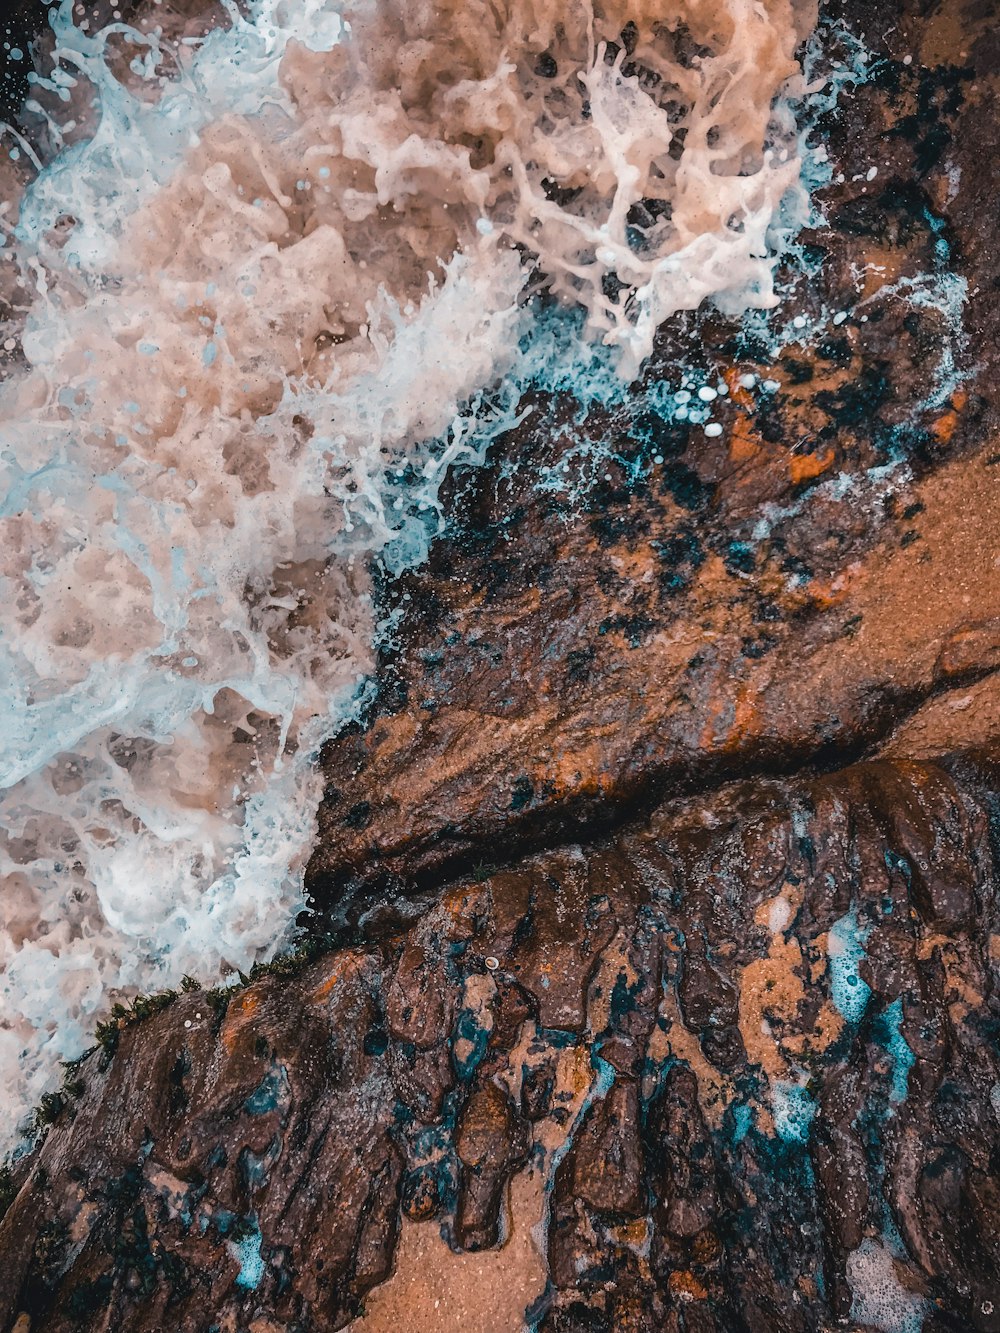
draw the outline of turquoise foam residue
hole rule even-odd
[[[777,1134],[784,1142],[805,1144],[808,1140],[812,1122],[816,1112],[816,1106],[806,1088],[800,1084],[784,1081],[776,1081],[771,1088],[772,1113]]]
[[[751,1127],[753,1119],[753,1111],[749,1105],[741,1105],[732,1107],[732,1112],[734,1124],[733,1139],[734,1144],[739,1144],[744,1140]]]
[[[643,385],[639,394],[619,374],[613,349],[587,341],[583,335],[584,321],[581,313],[536,305],[533,323],[520,342],[518,359],[511,373],[520,395],[538,393],[564,397],[564,406],[576,405],[572,421],[582,428],[594,409],[626,415],[614,428],[585,432],[580,442],[563,451],[557,463],[540,467],[535,490],[559,494],[576,503],[587,497],[612,464],[621,469],[626,483],[632,485],[665,460],[658,455],[654,429],[680,423],[704,428],[709,438],[722,432],[722,424],[713,417],[720,410],[725,413],[729,386],[716,374],[688,365],[675,364],[673,377],[659,377]]]
[[[261,1253],[262,1236],[256,1217],[251,1217],[251,1229],[238,1241],[227,1242],[227,1248],[232,1256],[240,1263],[240,1270],[236,1278],[236,1285],[255,1291],[263,1277],[265,1266]]]
[[[610,409],[627,403],[629,384],[617,373],[615,357],[610,348],[585,338],[583,313],[558,306],[536,304],[533,319],[520,340],[517,373],[523,391],[533,389],[552,394],[570,394],[585,410],[592,405],[599,405]]]
[[[895,295],[902,297],[912,308],[936,311],[941,317],[947,334],[943,338],[937,366],[927,378],[927,394],[916,407],[913,415],[937,409],[945,405],[968,378],[970,370],[958,364],[969,345],[964,313],[970,291],[967,280],[958,274],[940,267],[940,246],[948,242],[937,241],[935,272],[902,277],[892,284],[881,288],[862,304],[880,297]]]
[[[903,1014],[901,997],[887,1008],[884,1016],[888,1037],[887,1046],[892,1062],[892,1074],[890,1094],[891,1103],[898,1104],[906,1100],[908,1092],[908,1080],[910,1071],[916,1062],[916,1057],[903,1036],[901,1029]]]
[[[248,1114],[256,1116],[266,1114],[277,1109],[285,1110],[290,1100],[290,1088],[285,1067],[281,1065],[276,1069],[268,1072],[256,1090],[249,1096],[244,1104],[244,1109]]]
[[[838,1011],[850,1023],[857,1024],[863,1015],[871,993],[870,989],[860,976],[859,966],[865,952],[864,947],[870,929],[859,925],[856,909],[852,907],[851,911],[836,921],[829,931],[828,944],[831,997]]]

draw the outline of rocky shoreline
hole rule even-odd
[[[425,566],[383,590],[394,628],[368,721],[328,744],[322,760],[327,784],[307,883],[316,905],[307,953],[226,993],[195,990],[115,1020],[54,1101],[44,1142],[13,1170],[0,1229],[0,1327],[20,1333],[151,1330],[539,1333],[1000,1329],[1000,850],[999,255],[994,162],[1000,127],[1000,45],[991,5],[972,0],[901,4],[830,6],[872,53],[869,77],[825,126],[835,179],[821,194],[827,222],[805,236],[810,268],[782,306],[782,347],[704,314],[666,331],[651,379],[684,361],[718,397],[718,436],[636,406],[579,413],[567,398],[542,399],[484,469],[452,480],[449,529]]]

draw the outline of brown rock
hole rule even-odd
[[[936,763],[878,760],[821,776],[728,785],[707,796],[670,801],[591,849],[537,855],[521,869],[520,931],[503,952],[526,961],[520,983],[480,962],[511,927],[503,875],[449,887],[401,937],[323,957],[290,976],[264,976],[221,1006],[198,992],[123,1030],[113,1059],[95,1051],[80,1071],[84,1085],[29,1165],[0,1229],[2,1328],[29,1311],[33,1330],[70,1330],[76,1317],[138,1333],[165,1320],[184,1333],[211,1307],[222,1327],[258,1318],[335,1330],[356,1317],[365,1296],[391,1275],[402,1225],[443,1229],[459,1250],[481,1253],[541,1223],[551,1286],[536,1317],[546,1329],[654,1319],[686,1329],[696,1307],[719,1327],[810,1329],[850,1314],[849,1256],[891,1218],[906,1249],[905,1278],[956,1319],[987,1329],[980,1307],[997,1300],[995,1182],[1000,1130],[992,1105],[1000,1061],[988,1036],[997,1020],[992,974],[1000,934],[989,814],[1000,793],[1000,769],[990,756],[959,756]],[[709,1033],[732,1033],[739,1057],[702,1039],[684,1020],[687,977],[719,955],[739,999],[714,1029],[715,999],[704,1011]],[[522,906],[563,879],[570,863],[577,884],[591,885],[598,870],[616,922],[598,947],[584,907],[567,921]],[[590,975],[578,1028],[540,1026],[547,977],[582,966]],[[964,855],[942,860],[940,901],[949,901],[951,876],[963,885],[961,910],[928,914],[917,863],[927,847],[947,847],[959,831]],[[831,950],[830,926],[844,916],[856,921],[866,960]],[[412,1013],[389,1021],[382,1007],[404,960]],[[846,1017],[837,1011],[845,966],[872,979]],[[506,1211],[507,1189],[536,1214]],[[745,848],[767,844],[769,855],[748,863]],[[427,994],[425,975],[448,993]]]
[[[572,1181],[572,1194],[594,1210],[632,1217],[642,1216],[646,1211],[643,1184],[643,1165],[639,1134],[639,1091],[633,1081],[617,1079],[607,1094],[594,1103],[582,1122],[567,1162]]]
[[[456,1240],[464,1249],[482,1249],[497,1243],[501,1228],[500,1210],[502,1194],[516,1168],[522,1164],[527,1152],[527,1140],[524,1128],[509,1096],[495,1083],[487,1079],[474,1090],[464,1108],[456,1130],[455,1151],[462,1165],[455,1228]]]

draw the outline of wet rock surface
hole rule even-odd
[[[426,567],[384,593],[399,622],[368,725],[331,743],[322,757],[328,784],[308,879],[318,907],[312,951],[230,993],[194,991],[119,1018],[47,1107],[48,1135],[4,1183],[0,1237],[0,1328],[23,1333],[88,1329],[295,1333],[352,1327],[358,1333],[538,1333],[1000,1329],[1000,686],[998,333],[1000,266],[993,163],[1000,125],[1000,53],[993,6],[964,0],[832,8],[876,55],[868,80],[822,128],[835,164],[824,216],[804,239],[811,268],[782,306],[783,346],[705,315],[665,336],[656,376],[697,354],[722,434],[637,407],[582,411],[568,399],[544,399],[486,469],[454,479],[451,526]]]
[[[544,400],[486,470],[458,477],[449,532],[424,568],[391,591],[405,651],[385,668],[378,713],[363,733],[331,743],[324,758],[328,787],[308,882],[317,897],[340,905],[353,885],[419,882],[583,830],[679,787],[707,787],[725,777],[855,758],[938,690],[994,671],[1000,575],[995,565],[997,380],[991,359],[997,343],[1000,254],[980,160],[993,151],[998,123],[995,36],[985,8],[954,2],[929,6],[860,6],[846,17],[875,54],[870,77],[821,128],[835,162],[834,183],[818,193],[827,219],[803,239],[815,271],[800,279],[781,310],[784,347],[704,315],[672,331],[652,376],[681,385],[675,358],[700,359],[705,386],[727,386],[712,407],[722,435],[649,411],[647,394],[636,392],[637,409],[579,411],[569,400]],[[795,319],[822,325],[809,346]]]
[[[966,752],[931,761],[868,760],[823,777],[745,781],[659,807],[609,840],[529,856],[516,869],[450,885],[410,929],[302,964],[295,975],[263,976],[227,1000],[192,991],[144,1023],[122,1026],[114,1055],[92,1054],[2,1222],[4,1328],[30,1312],[30,1329],[519,1328],[525,1313],[537,1329],[803,1329],[855,1326],[866,1258],[890,1307],[922,1313],[925,1329],[1000,1328],[998,1197],[1000,1070],[998,1023],[1000,754]],[[469,1282],[465,1261],[492,1257],[482,1282]],[[518,1322],[496,1293],[507,1284],[518,1291]],[[409,1299],[401,1324],[392,1304],[402,1283]]]

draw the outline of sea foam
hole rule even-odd
[[[53,14],[54,50],[28,105],[42,167],[27,189],[0,204],[7,378],[0,388],[0,778],[0,1077],[6,1145],[63,1061],[78,1056],[115,995],[228,974],[286,945],[303,902],[301,880],[318,793],[314,753],[362,701],[376,634],[369,581],[375,560],[392,572],[420,562],[440,521],[439,485],[450,466],[481,463],[492,440],[517,419],[521,394],[543,367],[550,382],[571,383],[573,358],[631,380],[667,316],[711,299],[726,313],[773,306],[775,261],[803,215],[797,128],[787,97],[804,93],[794,53],[814,22],[814,7],[785,0],[609,0],[602,4],[541,0],[256,0],[203,38],[180,38],[152,19],[84,32],[65,0]],[[531,332],[533,294],[543,287],[579,317],[545,336]],[[8,135],[21,163],[36,150]]]

